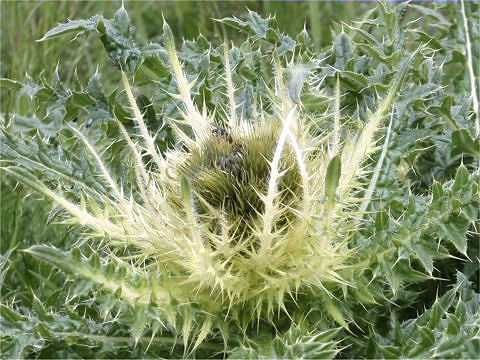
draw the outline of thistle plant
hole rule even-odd
[[[61,222],[77,229],[74,250],[63,252],[52,246],[34,245],[23,251],[55,266],[70,277],[84,280],[65,295],[66,306],[95,287],[94,303],[105,327],[125,313],[134,344],[145,343],[147,349],[157,343],[173,345],[180,337],[185,353],[213,345],[206,339],[220,337],[223,343],[215,351],[231,351],[231,337],[238,346],[233,356],[333,357],[342,349],[339,344],[357,328],[368,335],[357,335],[355,342],[372,341],[378,351],[371,355],[352,349],[353,356],[378,356],[389,352],[382,344],[392,343],[391,330],[373,331],[372,311],[385,311],[389,303],[414,301],[407,284],[435,279],[433,261],[456,258],[440,241],[445,238],[461,256],[472,257],[466,242],[478,213],[478,178],[462,164],[450,182],[432,184],[431,202],[424,196],[405,195],[399,185],[391,185],[390,215],[377,202],[377,184],[385,185],[385,173],[400,162],[399,143],[389,144],[396,131],[393,121],[407,115],[410,104],[441,113],[447,111],[426,99],[409,98],[406,82],[417,67],[430,65],[431,48],[419,41],[404,58],[390,57],[392,72],[386,77],[382,66],[363,89],[368,100],[352,106],[347,89],[358,87],[366,78],[347,69],[352,50],[343,28],[335,40],[336,63],[325,67],[312,53],[294,48],[285,56],[289,40],[282,34],[255,28],[270,21],[250,12],[250,23],[233,18],[220,20],[264,39],[272,36],[270,56],[251,102],[251,111],[246,111],[239,99],[243,89],[233,81],[242,62],[235,60],[237,48],[226,41],[220,48],[205,50],[221,64],[215,75],[223,92],[221,102],[209,107],[205,96],[198,96],[208,79],[192,76],[182,51],[177,51],[171,28],[163,22],[163,45],[151,44],[142,48],[132,41],[133,31],[123,6],[110,21],[100,16],[61,24],[47,33],[42,41],[69,32],[97,31],[113,63],[120,71],[123,104],[117,100],[115,91],[108,99],[99,90],[94,76],[86,89],[72,91],[44,85],[43,92],[65,104],[65,117],[81,116],[75,104],[95,115],[108,113],[112,120],[106,127],[120,136],[114,139],[91,139],[88,127],[71,123],[63,128],[59,141],[66,151],[58,154],[38,135],[36,142],[13,137],[7,123],[3,131],[2,170],[56,204]],[[457,295],[463,305],[478,301],[467,278],[461,282],[457,273],[457,285],[433,305],[423,317],[438,317],[433,327],[450,320],[435,313],[443,306],[446,313]],[[165,123],[152,131],[152,105],[136,86],[146,74],[157,79],[154,91],[164,94]],[[3,310],[13,338],[17,329],[29,327],[27,318],[4,305]],[[290,329],[258,342],[247,339],[250,333],[260,327]],[[322,111],[312,110],[300,96],[304,84],[310,96],[326,100]],[[71,168],[85,170],[82,180],[62,163],[74,163],[67,154],[84,150],[86,164],[80,160]],[[111,155],[120,142],[127,170],[120,177]],[[454,135],[465,140],[469,152],[476,144],[466,129],[456,128]],[[45,337],[68,336],[53,325],[41,325]],[[462,322],[469,339],[478,338],[477,323]],[[417,352],[446,355],[442,345]],[[69,323],[61,316],[44,315],[41,320]],[[366,229],[371,232],[371,252],[362,240]],[[439,89],[420,85],[416,91],[428,95]],[[412,145],[425,140],[420,130],[412,136]],[[399,45],[398,33],[389,28],[392,43]],[[392,322],[405,337],[408,329],[399,326],[392,314]],[[38,314],[47,313],[43,305],[35,300]],[[2,79],[9,88],[20,86],[14,81]],[[388,12],[382,3],[379,12],[399,20]],[[103,341],[100,335],[90,334],[90,341]],[[405,203],[397,215],[398,197]],[[364,30],[351,27],[353,37]],[[50,173],[46,181],[37,171]],[[156,335],[175,334],[173,340]],[[421,317],[411,326],[422,327]],[[465,347],[457,352],[464,354],[472,349]],[[170,138],[159,146],[161,136]],[[397,356],[408,351],[398,347]],[[278,323],[289,318],[288,326]],[[311,77],[312,69],[322,70]]]
[[[73,129],[97,163],[102,181],[109,186],[109,196],[86,193],[81,203],[74,203],[36,180],[24,179],[29,185],[54,200],[70,214],[69,222],[88,227],[90,236],[97,238],[115,254],[126,247],[133,247],[127,258],[114,254],[116,261],[133,263],[135,272],[142,272],[149,285],[133,294],[120,287],[125,296],[146,302],[153,298],[173,327],[177,316],[175,309],[167,307],[173,300],[181,304],[195,304],[205,314],[195,342],[197,346],[213,328],[222,328],[225,317],[244,318],[242,326],[248,326],[256,320],[270,319],[279,311],[286,311],[284,297],[295,299],[297,292],[307,288],[314,288],[325,294],[327,312],[342,326],[348,326],[333,301],[329,288],[336,285],[352,286],[341,272],[356,265],[350,259],[353,250],[348,244],[349,233],[355,229],[353,222],[359,215],[354,204],[367,200],[356,196],[363,163],[376,144],[374,135],[400,88],[407,66],[399,73],[386,97],[371,116],[363,131],[340,140],[339,92],[336,97],[335,129],[315,135],[311,127],[312,121],[292,102],[287,93],[280,64],[276,59],[275,87],[265,100],[272,103],[272,111],[259,113],[255,119],[245,119],[235,115],[236,105],[227,48],[225,48],[225,79],[229,97],[229,116],[226,124],[215,123],[215,116],[194,103],[190,90],[194,86],[186,78],[176,53],[173,35],[166,22],[163,29],[165,46],[179,91],[171,96],[179,100],[183,119],[172,119],[171,125],[182,146],[161,154],[155,145],[136,102],[126,75],[122,72],[122,80],[135,122],[141,134],[134,143],[121,123],[117,123],[135,160],[135,189],[122,189],[121,180],[114,179],[100,155],[79,130]],[[196,319],[188,313],[183,318],[182,333],[186,345]],[[6,171],[21,179],[25,175],[13,167],[5,167]],[[153,166],[148,167],[145,160],[148,154]]]

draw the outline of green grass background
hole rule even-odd
[[[158,40],[161,35],[163,15],[172,28],[177,39],[191,39],[201,33],[213,42],[223,42],[223,32],[227,31],[229,39],[235,40],[236,34],[234,30],[226,30],[213,19],[229,16],[241,17],[250,9],[264,16],[275,13],[280,29],[292,36],[298,34],[305,26],[309,31],[316,45],[320,47],[331,43],[331,24],[341,26],[341,22],[350,22],[375,4],[370,3],[346,2],[270,2],[242,1],[208,2],[159,1],[157,2],[124,2],[126,7],[137,28],[137,36],[140,43]],[[102,72],[108,71],[103,47],[98,39],[91,35],[89,41],[70,41],[69,37],[62,37],[52,41],[35,42],[58,23],[71,19],[87,18],[96,14],[104,14],[108,19],[122,5],[118,2],[1,2],[1,76],[19,80],[23,79],[26,72],[34,77],[43,71],[51,72],[59,60],[62,80],[68,81],[76,68],[79,73],[95,71],[98,64]]]

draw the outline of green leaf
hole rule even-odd
[[[129,17],[123,6],[115,13],[114,19],[109,20],[102,17],[98,22],[96,30],[99,34],[100,38],[109,57],[118,68],[126,70],[134,74],[137,70],[143,59],[141,51],[135,42],[134,28],[131,26]]]
[[[74,92],[70,95],[69,99],[73,104],[74,105],[83,107],[87,106],[91,106],[95,104],[96,103],[94,99],[87,93],[83,92]]]
[[[137,96],[136,101],[141,112],[147,124],[155,124],[157,120],[156,117],[155,111],[151,102],[145,95],[141,94]]]
[[[430,329],[434,329],[438,327],[440,325],[440,321],[443,316],[445,312],[441,305],[439,301],[435,301],[435,302],[430,310],[430,314],[429,319],[428,326]]]
[[[288,87],[289,95],[293,102],[297,104],[301,104],[300,94],[304,85],[304,84],[313,68],[313,65],[309,64],[297,64],[288,68],[286,71],[286,75],[288,82]]]
[[[452,243],[459,252],[466,255],[467,247],[466,231],[465,224],[459,224],[457,220],[462,219],[457,217],[458,218],[451,218],[448,223],[444,223],[440,225],[440,234],[447,240]]]
[[[433,254],[432,249],[430,249],[425,247],[421,244],[416,244],[414,248],[415,248],[415,254],[429,274],[431,275],[433,271],[433,258],[435,254],[434,252]]]
[[[322,298],[323,304],[325,309],[329,316],[331,316],[334,321],[344,328],[347,329],[349,328],[347,323],[345,320],[344,316],[339,308],[329,299],[327,295],[323,295]]]
[[[0,87],[7,88],[15,90],[19,90],[21,89],[23,85],[21,82],[5,78],[0,78]]]
[[[59,250],[55,248],[42,245],[35,245],[23,251],[31,255],[53,264],[65,272],[69,273],[75,271],[75,264],[71,262],[65,254]]]
[[[435,337],[433,333],[430,329],[423,327],[418,327],[417,331],[418,335],[418,340],[416,345],[408,352],[408,356],[413,358],[420,357],[431,352],[431,350],[435,343]]]
[[[457,121],[451,112],[454,101],[454,100],[453,96],[447,96],[442,100],[442,104],[439,106],[432,106],[430,109],[439,113],[439,114],[443,116],[447,123],[452,129],[456,130],[460,129],[460,127]]]
[[[190,206],[191,198],[191,187],[190,183],[186,177],[182,175],[181,180],[181,187],[182,197],[183,201],[186,206]]]
[[[335,357],[339,351],[336,342],[332,340],[338,333],[340,329],[338,328],[322,331],[308,332],[304,330],[299,326],[292,326],[289,330],[282,334],[278,334],[272,339],[272,335],[262,336],[258,336],[252,339],[248,339],[241,345],[233,350],[230,356],[231,358],[254,359],[296,359],[300,358],[309,359],[330,359]]]
[[[331,159],[328,165],[326,174],[325,185],[325,193],[327,197],[330,201],[334,201],[336,195],[336,191],[338,186],[341,173],[341,159],[339,155],[337,155]]]
[[[429,17],[433,17],[440,24],[448,26],[448,27],[452,25],[450,21],[438,11],[435,9],[417,4],[409,4],[409,7],[418,11],[424,15]]]
[[[9,307],[3,304],[0,304],[0,316],[8,321],[13,323],[16,322],[27,321],[27,317],[24,316],[14,311]]]
[[[384,211],[379,211],[376,216],[375,223],[375,227],[377,231],[380,231],[385,230],[389,228],[389,219],[388,214]]]
[[[393,346],[385,346],[378,344],[376,344],[377,347],[380,352],[384,358],[399,358],[400,356],[400,352],[398,348]]]
[[[454,147],[452,154],[456,155],[462,153],[470,154],[476,157],[477,159],[480,158],[480,138],[472,139],[471,135],[467,129],[460,129],[452,132],[452,144]]]
[[[279,46],[277,50],[279,56],[283,56],[288,52],[293,52],[296,46],[296,41],[287,35],[283,35],[282,34],[281,39]]]
[[[267,34],[267,30],[270,28],[269,25],[269,20],[271,19],[265,19],[260,16],[255,12],[253,11],[249,11],[248,13],[247,22],[254,34],[258,36],[260,38],[265,38]]]
[[[135,321],[132,323],[131,328],[131,334],[132,336],[135,340],[135,342],[139,342],[138,341],[143,334],[144,334],[146,325],[149,323],[148,315],[143,307],[138,306],[135,310]]]
[[[458,167],[456,174],[454,183],[452,189],[452,191],[457,192],[464,190],[464,187],[468,184],[469,180],[469,173],[466,167],[462,164],[462,165]]]
[[[33,296],[33,300],[32,302],[33,308],[36,314],[40,320],[45,321],[50,321],[52,320],[52,316],[47,312],[44,306],[40,300],[34,295]]]
[[[57,25],[57,26],[49,30],[39,41],[43,41],[47,40],[67,34],[74,32],[78,36],[86,32],[93,31],[96,29],[98,22],[101,18],[100,16],[95,16],[91,18],[84,20],[70,20],[66,23]]]
[[[160,58],[157,54],[153,54],[145,57],[142,64],[147,73],[153,74],[153,78],[157,80],[165,78],[170,75],[170,70]],[[158,49],[159,54],[163,49]],[[150,50],[144,50],[145,54]]]
[[[353,52],[352,46],[348,37],[343,31],[335,37],[334,46],[336,57],[335,68],[342,70],[344,70],[348,61],[352,58]]]
[[[8,264],[10,256],[15,249],[15,247],[13,247],[9,249],[4,253],[0,255],[0,289],[3,287],[4,281],[5,276],[9,268]]]
[[[171,53],[175,51],[175,43],[174,39],[173,34],[170,27],[166,21],[164,21],[163,24],[163,39],[167,52]]]
[[[99,35],[100,39],[103,44],[108,56],[116,67],[127,70],[134,75],[145,60],[148,59],[145,68],[149,70],[151,74],[162,78],[166,76],[166,69],[157,57],[163,50],[159,44],[152,44],[142,49],[135,43],[135,33],[134,28],[131,24],[129,16],[125,8],[122,5],[116,12],[113,19],[106,19],[102,16],[98,15],[86,20],[76,20],[61,24],[50,30],[38,41],[43,41],[74,32],[78,36],[87,32],[96,31]]]
[[[377,48],[372,46],[368,44],[360,43],[356,43],[355,45],[357,49],[367,54],[371,57],[385,64],[390,67],[398,63],[399,57],[401,60],[401,54],[395,53],[386,56],[382,49]]]
[[[258,39],[264,39],[276,44],[279,40],[279,36],[277,32],[272,27],[272,17],[264,18],[260,16],[260,15],[253,11],[248,11],[247,19],[244,21],[236,17],[228,17],[221,19],[217,20],[217,21],[253,36]]]
[[[370,82],[364,75],[356,73],[349,71],[339,71],[339,77],[342,84],[342,88],[344,88],[347,90],[351,90],[356,92],[360,92],[370,86]]]

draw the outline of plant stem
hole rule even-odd
[[[134,344],[139,342],[171,344],[176,345],[183,345],[182,342],[178,342],[178,338],[173,337],[140,337],[137,341],[135,338],[126,336],[122,337],[114,336],[96,335],[78,332],[54,332],[53,335],[59,337],[65,338],[66,337],[80,337],[95,341],[103,342],[118,343],[129,343]],[[201,347],[207,349],[219,351],[223,349],[223,345],[215,343],[202,343]]]
[[[392,108],[391,116],[389,125],[385,139],[384,145],[380,157],[378,161],[372,177],[368,188],[363,201],[360,207],[360,211],[361,215],[366,211],[370,202],[372,196],[374,192],[382,167],[384,161],[386,156],[390,139],[393,121],[394,109]]]
[[[340,84],[339,75],[337,72],[336,79],[335,99],[334,120],[334,129],[333,133],[332,152],[332,157],[337,155],[339,147],[340,135]]]
[[[471,48],[472,50],[471,43],[469,33],[467,16],[465,11],[464,0],[461,0],[461,11],[465,30],[466,48],[467,62],[467,66],[469,73],[472,95],[473,108],[475,113],[476,119],[476,135],[479,136],[480,134],[480,122],[479,103],[477,95],[475,77],[473,65],[472,53]]]
[[[308,4],[309,13],[310,17],[309,17],[313,40],[315,49],[317,52],[320,51],[321,45],[321,29],[320,25],[321,23],[319,7],[320,6],[318,1],[309,1]]]

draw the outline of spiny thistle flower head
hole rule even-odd
[[[192,304],[203,314],[203,323],[197,335],[197,345],[215,327],[220,328],[225,318],[242,318],[245,326],[258,319],[270,319],[276,311],[285,310],[285,298],[294,298],[298,291],[305,288],[315,288],[330,296],[328,289],[331,284],[348,285],[341,272],[349,266],[352,250],[347,241],[356,216],[352,198],[362,172],[362,162],[375,145],[373,136],[400,85],[401,74],[384,100],[359,134],[347,134],[345,140],[340,140],[339,84],[337,88],[333,131],[317,135],[310,127],[313,123],[287,95],[279,59],[274,56],[275,86],[264,101],[271,103],[271,111],[264,110],[253,119],[244,119],[237,115],[232,77],[227,46],[225,46],[225,80],[229,104],[228,122],[219,123],[213,114],[199,108],[190,94],[193,83],[188,82],[177,56],[170,27],[164,25],[165,45],[178,87],[178,94],[171,95],[180,101],[181,119],[172,119],[171,124],[179,140],[179,147],[162,154],[157,150],[136,103],[127,77],[123,73],[123,83],[141,137],[133,140],[119,121],[118,125],[135,160],[136,189],[125,191],[113,177],[94,148],[80,132],[74,129],[96,161],[103,178],[112,191],[109,197],[86,195],[83,203],[74,203],[38,182],[35,187],[54,199],[71,214],[71,221],[89,227],[91,234],[105,239],[104,243],[112,249],[134,248],[126,260],[116,256],[114,261],[128,261],[140,272],[146,273],[153,281],[148,292],[135,295],[139,301],[149,302],[153,296],[156,303],[165,309],[165,318],[176,327],[176,315],[171,303]],[[194,324],[194,316],[183,313],[183,335],[186,342]],[[343,319],[329,307],[336,321],[344,325]],[[152,163],[146,165],[145,154]]]

